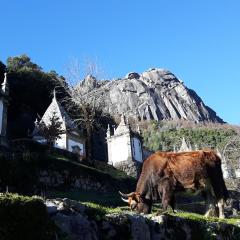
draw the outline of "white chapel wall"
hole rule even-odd
[[[113,138],[111,142],[109,143],[110,147],[110,149],[111,153],[109,157],[110,157],[111,164],[115,165],[115,163],[128,160],[130,152],[129,153],[130,146],[129,139],[129,135],[124,135],[120,136],[116,137],[118,138]]]
[[[63,149],[66,149],[66,140],[67,142],[66,138],[66,134],[62,134],[60,137],[60,138],[57,139],[55,143],[55,147]]]
[[[73,149],[71,148],[74,146],[78,146],[81,150],[80,149],[80,154],[83,155],[85,154],[84,144],[75,140],[68,138],[68,148],[67,150],[72,152]]]
[[[0,136],[2,134],[2,130],[3,120],[3,103],[4,102],[0,101]]]

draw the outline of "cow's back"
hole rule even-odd
[[[217,165],[221,165],[221,161],[214,151],[208,150],[210,151],[195,151],[191,152],[173,153],[169,153],[170,156],[167,165],[168,165],[167,169],[171,172],[179,183],[185,188],[195,189],[200,188],[204,188],[207,183],[210,179],[211,171],[215,171]]]
[[[221,160],[215,152],[211,150],[200,150],[202,151],[184,152],[179,153],[167,152],[157,152],[148,157],[144,162],[141,174],[137,184],[136,192],[142,193],[147,195],[151,194],[152,198],[156,198],[156,194],[153,192],[155,188],[163,177],[174,178],[179,185],[186,189],[201,189],[207,187],[205,186],[211,182],[215,187],[219,182],[222,188],[226,189],[222,174],[221,165]]]

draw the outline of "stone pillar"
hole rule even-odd
[[[1,123],[0,135],[1,137],[0,142],[1,140],[0,145],[2,145],[6,146],[7,144],[7,116],[8,100],[9,90],[7,80],[7,73],[5,73],[4,76],[4,81],[2,84],[0,91],[0,99],[2,106],[2,113],[1,118],[2,116]]]
[[[107,142],[108,156],[108,163],[109,165],[113,165],[112,156],[112,151],[111,147],[112,141],[111,143],[111,138],[109,138],[111,137],[107,138]]]
[[[126,134],[127,136],[127,140],[128,138],[126,145],[127,143],[128,149],[128,158],[127,159],[128,161],[132,161],[133,160],[132,151],[132,147],[131,138],[130,131]]]

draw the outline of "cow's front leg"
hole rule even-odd
[[[160,182],[158,188],[159,197],[161,194],[162,198],[162,202],[163,212],[166,212],[169,205],[170,205],[174,213],[175,204],[174,187],[173,182],[168,178],[162,178]]]
[[[162,209],[158,211],[157,215],[161,215],[167,212],[167,209],[169,205],[169,201],[167,192],[163,189],[161,189],[161,197]]]

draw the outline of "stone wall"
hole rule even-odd
[[[89,207],[73,200],[65,199],[52,199],[46,201],[48,212],[52,219],[61,231],[68,238],[73,240],[112,239],[124,240],[128,239],[141,240],[176,240],[180,239],[183,240],[197,239],[201,240],[214,239],[230,239],[235,240],[239,239],[240,233],[240,220],[230,224],[213,219],[207,219],[201,216],[193,218],[193,219],[170,215],[141,215],[126,211],[122,212],[108,213],[100,209]]]
[[[137,161],[134,161],[130,160],[128,161],[124,161],[117,163],[115,163],[114,167],[120,170],[125,172],[128,176],[131,176],[135,178],[138,178],[141,172],[142,167],[142,163],[141,163]]]
[[[77,176],[71,175],[69,171],[67,170],[62,171],[46,170],[41,170],[39,176],[39,183],[45,188],[63,188],[81,190],[89,190],[94,191],[107,192],[111,190],[113,190],[111,185],[104,181],[102,181],[90,175],[86,176],[82,176],[82,175]]]

